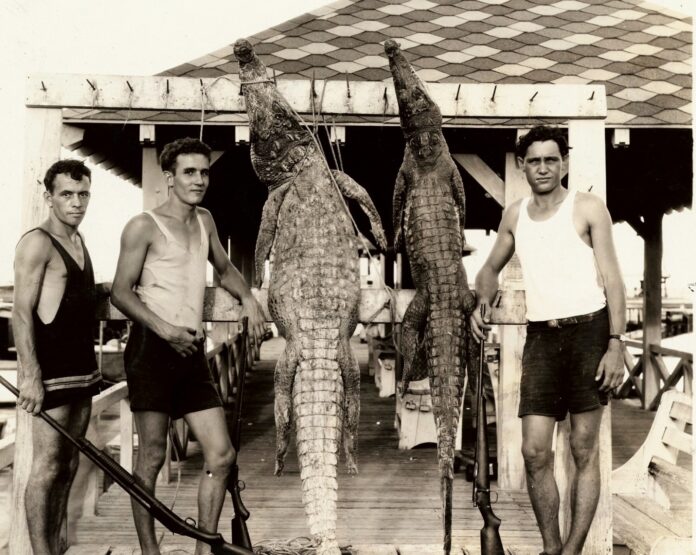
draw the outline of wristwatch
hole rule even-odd
[[[618,334],[609,334],[609,339],[615,339],[621,342],[625,342],[630,339],[625,335],[616,333]]]

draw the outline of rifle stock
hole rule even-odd
[[[239,479],[239,470],[237,459],[239,455],[241,440],[241,419],[245,380],[247,368],[248,317],[242,319],[241,347],[238,354],[241,361],[236,390],[233,417],[231,428],[231,440],[237,456],[230,470],[227,484],[227,488],[232,500],[234,516],[231,521],[231,531],[233,544],[242,546],[248,549],[252,548],[251,541],[246,522],[250,516],[250,513],[242,501],[241,492],[244,488],[244,484]]]
[[[105,472],[134,499],[146,509],[149,513],[169,530],[175,534],[187,536],[210,545],[213,555],[254,555],[249,548],[228,544],[220,533],[212,533],[202,530],[180,517],[139,484],[134,477],[104,452],[95,447],[88,439],[75,438],[47,413],[40,411],[37,415],[71,443],[97,466]],[[20,392],[7,381],[4,377],[0,376],[0,383],[17,397]]]
[[[477,388],[477,436],[475,450],[473,501],[478,508],[482,516],[484,524],[480,534],[481,548],[482,555],[506,555],[499,532],[501,521],[494,513],[491,506],[488,444],[487,431],[486,402],[483,392],[483,382],[484,374],[483,369],[485,340],[481,340],[480,345]]]

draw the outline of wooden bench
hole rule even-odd
[[[692,398],[687,394],[672,390],[665,392],[646,440],[632,458],[612,473],[614,542],[627,545],[635,554],[670,555],[691,553],[692,524],[691,519],[692,473],[690,456],[692,449]],[[678,465],[680,452],[682,459],[689,464]]]

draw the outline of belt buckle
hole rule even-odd
[[[548,320],[547,325],[552,328],[557,328],[561,327],[561,326],[560,322],[556,319],[550,319],[552,320]]]

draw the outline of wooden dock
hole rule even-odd
[[[441,535],[439,485],[434,445],[407,451],[397,450],[398,437],[394,428],[394,398],[380,399],[372,379],[366,374],[367,346],[354,341],[353,345],[362,369],[359,475],[351,478],[339,464],[338,537],[341,545],[351,545],[353,554],[416,554],[441,553]],[[273,410],[273,366],[284,342],[275,338],[263,345],[260,359],[247,382],[244,425],[240,458],[240,478],[247,483],[243,498],[252,515],[247,524],[254,545],[276,539],[287,540],[308,535],[301,497],[301,484],[293,440],[288,454],[285,474],[280,477],[273,476],[275,437]],[[99,499],[98,516],[80,518],[74,531],[70,555],[140,553],[131,517],[130,498],[117,486],[113,486]],[[517,555],[541,552],[541,543],[527,492],[499,492],[494,511],[502,520],[501,535],[506,548]],[[175,463],[172,483],[158,486],[157,496],[183,517],[195,517],[197,485],[202,460],[197,443],[189,444],[189,457],[181,466],[180,484]],[[472,486],[460,472],[455,478],[453,529],[453,553],[479,553],[480,513],[471,505]],[[616,402],[614,406],[614,467],[622,464],[644,439],[654,415],[626,402]],[[169,550],[183,549],[192,550],[193,542],[170,533],[158,525],[164,536],[163,545]],[[227,501],[223,510],[220,530],[228,539],[231,504]]]

